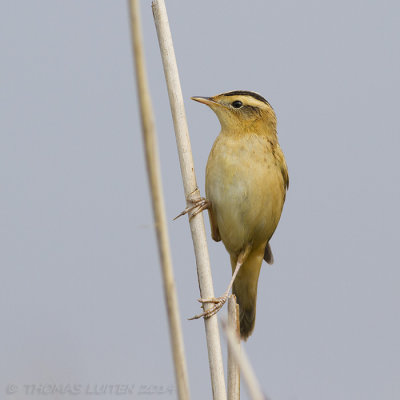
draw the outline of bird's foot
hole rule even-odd
[[[189,220],[190,220],[198,214],[204,210],[209,208],[210,207],[210,203],[206,198],[202,197],[193,197],[192,194],[199,190],[197,188],[196,191],[191,194],[187,197],[187,202],[191,205],[187,207],[181,212],[181,213],[174,218],[174,220],[184,215],[189,213]]]
[[[198,299],[199,302],[203,304],[208,303],[213,303],[214,305],[213,307],[206,311],[189,319],[190,320],[198,319],[202,317],[207,318],[209,318],[217,313],[222,307],[225,303],[228,297],[228,293],[227,293],[223,295],[223,296],[215,298],[216,297],[205,299]]]

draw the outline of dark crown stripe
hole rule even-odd
[[[222,95],[229,96],[242,95],[247,96],[245,95],[250,96],[266,104],[270,105],[268,101],[263,97],[257,93],[249,91],[245,91],[237,90],[238,91],[233,91],[225,93]]]

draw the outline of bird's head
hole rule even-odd
[[[260,95],[254,92],[238,90],[209,97],[192,97],[192,100],[208,105],[216,114],[221,124],[222,130],[246,132],[262,133],[271,131],[276,134],[276,116],[274,111],[270,104]]]

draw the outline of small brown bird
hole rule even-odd
[[[230,255],[232,270],[232,279],[225,294],[218,298],[199,300],[203,303],[210,302],[215,304],[211,309],[193,318],[209,317],[217,312],[225,303],[232,285],[232,292],[236,295],[240,312],[240,331],[242,339],[247,339],[253,331],[255,323],[257,288],[259,275],[263,259],[269,264],[273,264],[273,256],[269,242],[279,222],[289,183],[288,171],[284,156],[278,142],[276,126],[277,122],[275,112],[269,103],[260,95],[254,92],[237,90],[210,97],[191,97],[196,101],[207,105],[216,113],[221,125],[221,132],[215,141],[208,159],[206,170],[206,199],[200,198],[193,202],[193,206],[183,212],[191,212],[191,217],[207,208],[209,213],[212,237],[216,241],[222,241]]]

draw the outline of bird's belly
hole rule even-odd
[[[248,153],[239,158],[237,152],[233,158],[226,154],[209,160],[207,167],[206,192],[207,197],[211,202],[213,211],[215,215],[222,241],[230,253],[238,253],[249,243],[255,246],[267,242],[271,237],[279,221],[284,201],[284,192],[281,174],[272,157],[263,153],[258,156],[251,157]]]

